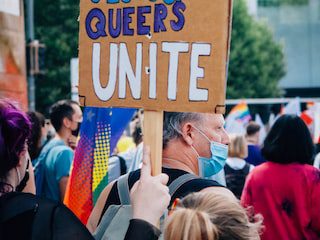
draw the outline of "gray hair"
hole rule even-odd
[[[170,140],[181,137],[181,130],[182,124],[189,121],[192,122],[197,122],[202,121],[203,117],[200,113],[183,113],[169,112],[165,112],[164,114],[163,135],[163,148],[164,150],[167,146]]]

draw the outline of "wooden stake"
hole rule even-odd
[[[143,122],[144,126],[143,131],[143,139],[144,145],[146,145],[150,146],[151,152],[152,175],[154,176],[159,174],[161,173],[162,163],[162,149],[163,127],[163,111],[144,111],[144,118]]]

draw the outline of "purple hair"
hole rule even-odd
[[[23,112],[14,104],[10,100],[0,99],[0,181],[5,179],[8,173],[12,168],[16,167],[19,161],[19,156],[22,151],[25,150],[25,143],[28,138],[30,134],[31,128],[31,124],[26,114]],[[0,190],[3,187],[0,182]]]

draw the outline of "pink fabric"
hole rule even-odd
[[[312,166],[295,163],[289,164],[280,164],[271,162],[267,162],[257,167],[248,175],[240,203],[245,207],[253,205],[255,213],[260,213],[264,218],[264,223],[265,229],[262,235],[262,240],[273,240],[277,239],[286,240],[298,240],[305,239],[307,240],[320,239],[320,171]]]

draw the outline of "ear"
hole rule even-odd
[[[62,122],[65,127],[67,128],[71,128],[71,123],[70,118],[69,120],[66,116],[63,120],[63,122]]]
[[[181,130],[182,133],[182,137],[187,144],[191,146],[192,144],[193,146],[194,138],[195,138],[194,129],[191,122],[187,122],[183,124]]]

